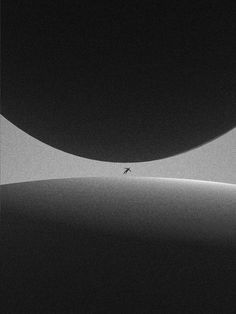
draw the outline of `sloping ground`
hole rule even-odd
[[[234,313],[236,269],[236,187],[232,185],[182,180],[150,179],[81,178],[79,179],[55,180],[6,185],[2,189],[3,280],[5,313]]]
[[[77,179],[54,180],[8,185],[3,188],[4,194],[8,197],[6,206],[14,209],[20,206],[22,213],[44,218],[78,225],[86,225],[109,232],[136,234],[141,236],[158,236],[179,237],[183,240],[210,241],[225,241],[226,244],[233,240],[236,235],[236,186],[227,184],[212,183],[197,181],[169,179],[134,178],[81,178]]]

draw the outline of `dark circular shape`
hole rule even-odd
[[[195,4],[173,1],[162,4],[147,2],[135,5],[108,3],[91,4],[81,1],[61,7],[51,2],[34,4],[24,0],[19,6],[18,1],[4,2],[3,7],[3,45],[2,58],[3,62],[2,81],[3,114],[11,121],[31,135],[52,146],[83,157],[101,160],[121,162],[146,161],[168,157],[191,149],[217,137],[236,126],[235,97],[234,91],[236,84],[235,53],[235,21],[231,7],[219,8],[199,1]]]

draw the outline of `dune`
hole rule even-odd
[[[236,239],[236,185],[186,180],[142,178],[81,178],[77,179],[53,180],[7,185],[3,188],[3,192],[13,194],[15,196],[7,199],[8,206],[15,208],[20,207],[22,211],[28,214],[78,225],[82,224],[111,232],[133,234],[144,236],[157,236],[178,237],[183,240],[210,241],[224,241],[227,245]]]
[[[40,181],[3,185],[1,188],[2,206],[3,262],[4,304],[8,313],[174,313],[233,313],[234,292],[233,287],[236,277],[236,185],[186,180],[146,178],[91,178]]]

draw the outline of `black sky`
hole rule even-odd
[[[235,102],[236,70],[235,65],[236,39],[235,7],[231,6],[217,7],[215,2],[197,1],[167,1],[159,2],[143,1],[128,3],[120,1],[95,2],[85,1],[5,1],[2,6],[2,85],[3,115],[25,131],[46,143],[68,152],[95,159],[114,161],[142,161],[163,158],[182,152],[202,144],[222,134],[236,125]]]

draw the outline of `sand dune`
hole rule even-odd
[[[226,244],[236,240],[236,189],[235,185],[186,180],[143,178],[80,178],[78,179],[52,180],[18,184],[5,186],[3,191],[14,194],[14,198],[8,198],[8,206],[20,207],[30,215],[37,215],[61,221],[66,221],[73,224],[87,224],[97,228],[119,233],[138,234],[149,236],[158,236],[179,237],[186,240],[207,241],[225,241]]]
[[[81,178],[71,179],[42,181],[5,185],[1,186],[2,194],[3,274],[2,278],[5,313],[208,313],[234,313],[234,294],[236,255],[236,189],[235,185],[183,180],[136,178]]]

